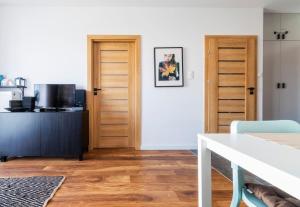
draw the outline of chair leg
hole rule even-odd
[[[239,207],[242,199],[242,189],[244,185],[244,178],[242,169],[238,166],[232,163],[231,165],[233,174],[232,172],[233,190],[233,194],[231,203],[230,207]]]

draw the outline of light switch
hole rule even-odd
[[[188,80],[194,80],[194,71],[188,71],[187,77],[188,75]]]

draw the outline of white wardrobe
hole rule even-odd
[[[264,90],[263,92],[264,104],[263,116],[264,120],[285,119],[294,120],[300,122],[300,14],[273,14],[267,13],[264,17],[264,70],[263,74]]]

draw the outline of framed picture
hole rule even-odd
[[[183,48],[181,47],[155,47],[154,50],[154,65],[155,63],[154,69],[155,87],[183,87],[184,85],[183,66]]]

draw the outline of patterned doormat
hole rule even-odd
[[[63,176],[39,176],[35,177],[11,178],[0,178],[0,206],[3,207],[45,207],[47,204],[64,181],[65,177]]]

